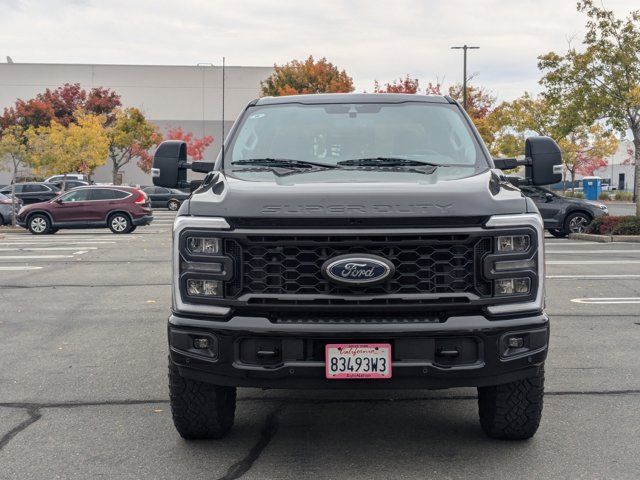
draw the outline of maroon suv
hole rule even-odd
[[[152,212],[147,195],[139,189],[131,187],[115,186],[89,186],[76,188],[67,192],[50,201],[26,206],[19,211],[16,221],[19,225],[29,229],[33,234],[43,234],[54,233],[61,228],[110,228],[113,233],[120,234],[133,232],[137,226],[150,224],[153,219]]]

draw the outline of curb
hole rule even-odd
[[[22,233],[26,231],[27,230],[21,227],[0,227],[0,234],[7,233]]]
[[[573,233],[568,236],[569,239],[578,240],[597,242],[602,243],[619,242],[623,242],[640,243],[640,235],[602,235],[579,233]]]

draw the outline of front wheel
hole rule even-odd
[[[49,219],[46,215],[42,214],[35,214],[29,218],[28,223],[28,228],[31,233],[37,235],[46,234],[50,232],[51,227],[51,223]]]
[[[176,211],[178,210],[180,206],[180,202],[176,200],[172,199],[171,201],[170,199],[167,205],[168,206],[168,210],[172,211]]]
[[[496,386],[478,387],[478,398],[480,422],[483,430],[489,437],[500,439],[515,440],[522,440],[531,438],[538,429],[542,414],[544,390],[544,367],[540,367],[537,374],[533,377],[518,381]]]
[[[219,386],[190,379],[181,376],[177,367],[169,359],[169,383],[170,403],[174,425],[180,435],[187,440],[206,439],[219,439],[225,437],[231,429],[234,423],[236,403],[236,388]]]
[[[132,226],[129,218],[126,214],[120,213],[116,213],[111,216],[108,221],[108,225],[111,231],[115,234],[120,234],[129,233]]]
[[[570,233],[584,233],[591,222],[591,218],[587,214],[579,212],[570,214],[565,221],[564,231]]]

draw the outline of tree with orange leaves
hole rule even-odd
[[[413,79],[407,74],[405,78],[403,79],[396,80],[392,83],[386,83],[383,88],[376,79],[374,82],[374,93],[400,93],[415,94],[419,92],[419,79]]]
[[[294,60],[281,66],[274,65],[274,73],[261,83],[263,96],[280,96],[300,94],[333,93],[346,93],[354,91],[353,80],[344,70],[340,70],[325,58],[315,61],[312,55],[306,61]]]

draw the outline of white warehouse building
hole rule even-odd
[[[0,111],[13,105],[17,99],[27,100],[48,88],[54,89],[67,83],[78,83],[85,89],[100,87],[111,89],[120,95],[123,106],[139,108],[147,118],[158,126],[162,133],[171,128],[181,127],[185,132],[191,132],[198,138],[211,134],[215,140],[205,153],[206,160],[213,160],[220,149],[223,131],[222,112],[222,67],[209,65],[187,66],[68,64],[0,63]],[[256,67],[228,66],[225,70],[224,126],[227,133],[235,119],[248,102],[259,96],[261,81],[266,79],[273,71],[272,67]],[[151,179],[132,162],[121,169],[122,183],[135,184],[149,184]],[[95,182],[110,182],[112,178],[110,160],[106,165],[97,169],[94,178]],[[0,184],[8,184],[11,178],[8,172],[0,171]]]

